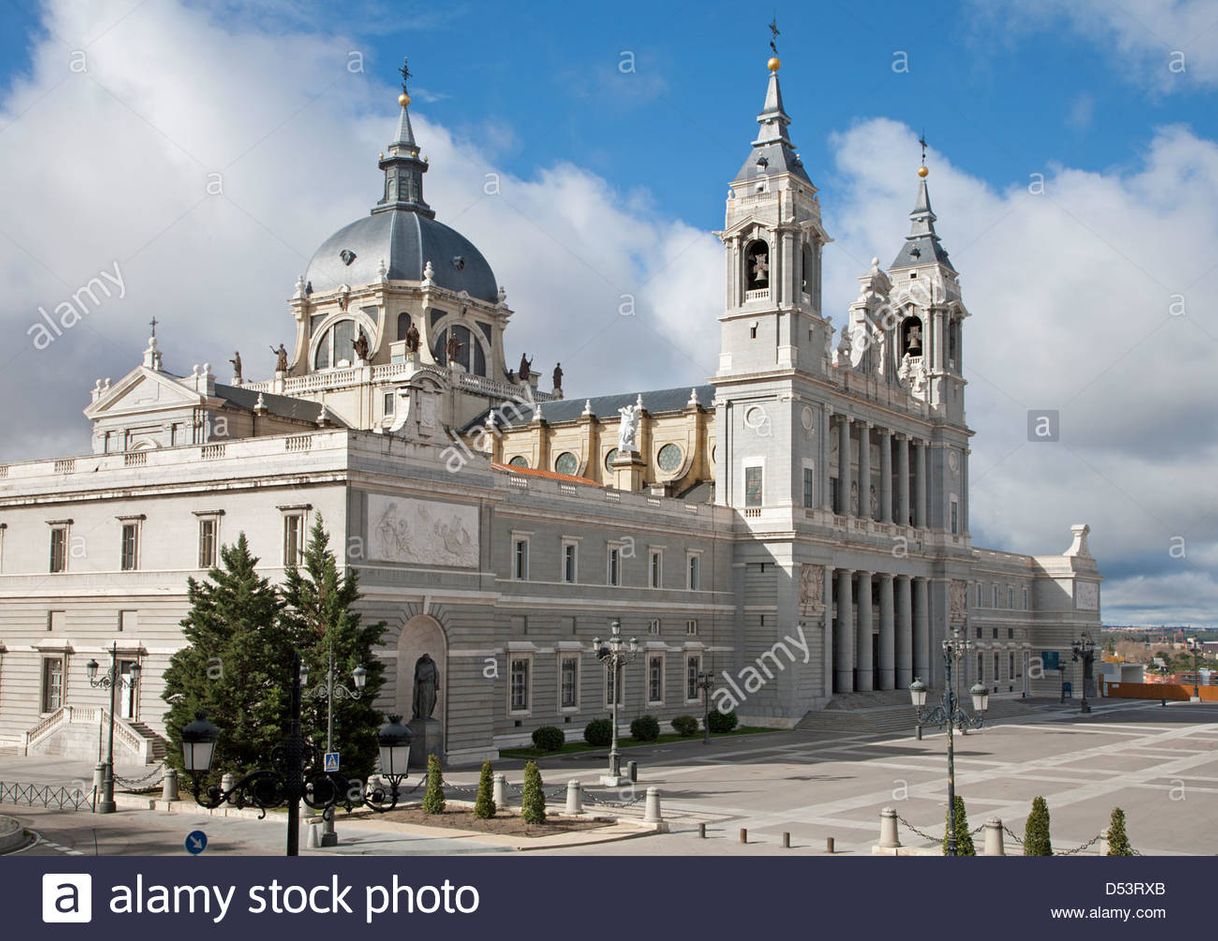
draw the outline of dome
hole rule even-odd
[[[466,291],[472,297],[492,303],[498,300],[498,283],[486,259],[470,241],[453,229],[420,212],[392,209],[377,211],[342,228],[323,243],[308,264],[305,279],[316,293],[332,292],[345,283],[353,288],[378,282],[380,264],[384,260],[389,280],[422,281],[425,266],[430,260],[433,270],[432,280],[435,284],[455,292]]]

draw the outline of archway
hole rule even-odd
[[[428,615],[418,615],[409,619],[399,634],[395,696],[396,712],[401,714],[405,723],[410,724],[413,718],[415,668],[420,658],[425,654],[429,655],[438,667],[439,676],[435,706],[431,717],[439,722],[440,736],[438,752],[442,757],[447,739],[446,704],[450,677],[447,659],[447,641],[443,628],[436,619]],[[426,754],[421,748],[417,756],[412,748],[411,764],[415,765],[417,759],[423,764],[426,760]],[[427,743],[426,751],[436,751],[432,743]]]

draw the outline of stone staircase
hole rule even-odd
[[[917,719],[907,690],[889,690],[838,695],[831,699],[824,709],[808,713],[795,727],[799,730],[862,735],[867,734],[914,734]],[[1031,702],[1024,700],[991,697],[985,719],[987,724],[997,721],[1019,719],[1041,714],[1053,707],[1042,702]],[[928,694],[928,704],[938,703],[942,691],[931,690]],[[927,731],[936,731],[938,727],[928,727]]]
[[[150,742],[149,753],[151,757],[148,763],[151,764],[160,762],[165,758],[168,750],[168,742],[143,722],[127,720],[128,726]]]
[[[75,759],[97,759],[101,743],[108,732],[109,712],[103,707],[66,704],[23,734],[17,753],[24,755],[38,754]],[[116,764],[154,764],[163,759],[167,751],[167,742],[144,723],[116,717],[114,725]]]

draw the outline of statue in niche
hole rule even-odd
[[[412,721],[416,719],[428,719],[432,717],[436,704],[440,680],[438,666],[428,653],[424,653],[418,660],[415,666],[413,688],[413,710]]]
[[[288,369],[288,354],[285,346],[282,342],[278,348],[270,347],[271,351],[276,355],[276,372],[281,373],[286,373]]]
[[[408,351],[412,354],[417,354],[419,350],[421,341],[420,334],[416,326],[412,321],[409,326],[404,337]]]
[[[367,362],[370,349],[369,342],[362,328],[359,326],[357,336],[352,345],[357,360],[361,362]]]
[[[871,519],[878,519],[879,513],[879,508],[878,497],[875,486],[871,484],[869,494],[869,500]]]
[[[446,362],[450,367],[457,364],[463,348],[463,345],[457,337],[454,330],[448,331],[448,337],[445,348]]]

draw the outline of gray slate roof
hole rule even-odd
[[[284,418],[312,424],[315,424],[321,409],[320,403],[291,397],[268,393],[261,393],[268,413]],[[216,383],[215,394],[243,411],[253,411],[259,396],[258,392],[250,389]],[[346,423],[331,411],[327,410],[330,422],[336,427],[348,427]]]
[[[543,419],[551,424],[580,419],[587,401],[592,413],[601,418],[617,418],[618,409],[636,403],[639,393],[633,392],[594,397],[587,399],[579,397],[541,403]],[[644,409],[653,414],[685,410],[690,398],[690,387],[675,388],[642,392]],[[496,409],[487,409],[461,429],[464,434],[485,423],[488,412],[495,411],[497,426],[503,427],[505,423],[503,415]],[[699,403],[704,407],[709,407],[714,394],[714,387],[710,385],[695,386]],[[524,403],[520,408],[524,422],[532,420],[532,408]],[[514,415],[509,414],[508,421],[514,420]]]

